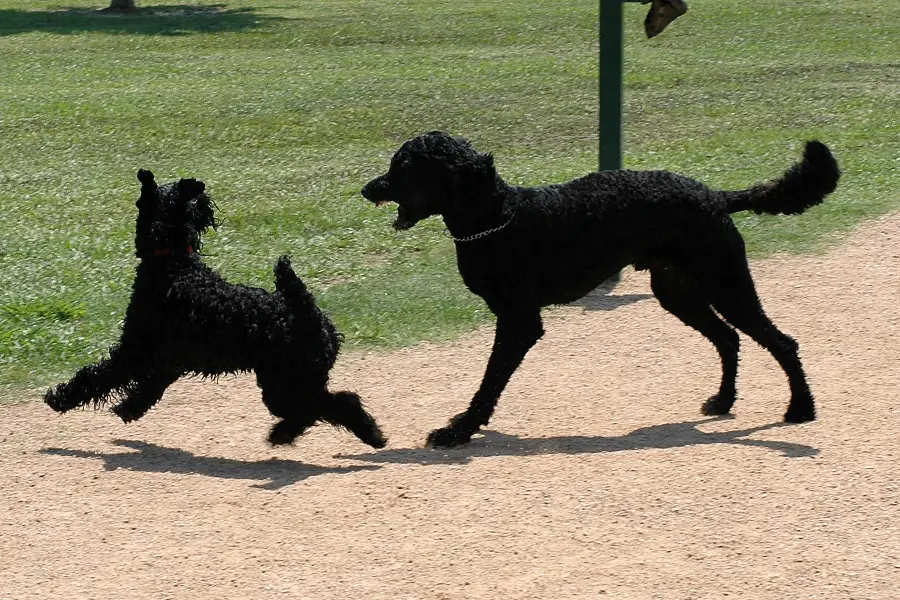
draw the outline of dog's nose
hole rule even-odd
[[[380,176],[366,184],[361,191],[362,196],[367,199],[374,202],[384,199],[387,189],[387,183],[384,178],[384,176]]]

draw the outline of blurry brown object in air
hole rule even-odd
[[[643,4],[652,2],[652,5],[645,20],[645,30],[648,38],[652,38],[661,33],[673,20],[682,15],[687,11],[687,3],[683,0],[642,0]]]

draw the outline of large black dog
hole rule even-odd
[[[626,265],[650,271],[652,291],[664,308],[709,339],[721,355],[723,373],[719,392],[702,405],[706,415],[728,414],[735,400],[739,342],[734,326],[768,349],[787,374],[792,395],[784,420],[799,423],[815,419],[814,402],[799,359],[797,342],[777,329],[763,312],[748,266],[743,241],[729,214],[746,210],[772,214],[797,214],[818,203],[835,189],[841,173],[827,146],[815,141],[807,143],[803,159],[777,180],[739,191],[715,191],[692,179],[668,171],[612,171],[596,173],[562,184],[528,188],[509,185],[498,175],[491,155],[477,152],[468,141],[436,130],[407,141],[393,156],[388,172],[367,183],[361,194],[374,203],[396,202],[400,208],[393,228],[404,231],[428,216],[441,215],[456,243],[458,268],[468,289],[482,297],[497,318],[495,340],[484,378],[468,409],[451,420],[449,426],[431,432],[427,442],[436,447],[466,443],[481,426],[486,425],[507,382],[528,351],[543,335],[540,310],[543,306],[569,303],[583,296]]]
[[[291,443],[318,420],[348,429],[364,442],[376,448],[384,447],[386,441],[374,419],[365,411],[358,396],[350,392],[330,393],[326,387],[343,338],[325,314],[316,305],[315,299],[292,270],[288,257],[280,257],[274,269],[276,292],[229,283],[202,262],[199,253],[202,233],[217,224],[213,205],[201,180],[183,179],[158,187],[151,172],[142,170],[137,173],[142,185],[138,206],[135,243],[139,263],[119,342],[110,348],[110,357],[78,371],[71,380],[46,392],[45,403],[60,413],[94,402],[95,409],[115,396],[120,400],[112,409],[125,423],[139,419],[161,399],[166,388],[186,373],[211,377],[254,370],[264,403],[271,413],[281,419],[270,431],[269,440],[274,445]]]

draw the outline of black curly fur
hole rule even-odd
[[[497,174],[492,155],[477,152],[468,141],[436,130],[406,141],[394,155],[388,172],[367,183],[361,195],[378,205],[393,200],[399,207],[394,227],[401,231],[430,216],[440,214],[456,239],[458,269],[469,289],[483,298],[497,317],[496,337],[484,378],[468,409],[428,436],[430,445],[449,446],[467,442],[490,419],[500,394],[529,349],[543,336],[540,307],[574,302],[629,264],[640,270],[650,269],[652,290],[664,308],[712,341],[720,355],[724,372],[718,393],[702,406],[707,415],[728,413],[735,400],[739,342],[736,327],[771,352],[788,376],[792,396],[784,420],[798,422],[815,419],[814,404],[793,339],[779,331],[763,312],[749,270],[743,241],[729,214],[744,210],[777,214],[797,214],[821,202],[835,188],[841,173],[827,146],[816,141],[807,144],[803,160],[774,181],[736,192],[713,191],[698,181],[667,171],[602,171],[561,184],[529,188],[509,185]],[[471,236],[497,228],[495,232],[471,240]]]
[[[777,181],[760,184],[749,189],[735,192],[720,192],[726,204],[728,212],[732,213],[750,210],[758,214],[786,215],[801,214],[811,207],[820,204],[826,196],[835,190],[840,176],[840,172],[836,161],[827,147],[819,141],[811,141],[807,143],[802,161],[792,167]]]
[[[329,373],[336,359],[343,339],[328,317],[317,306],[313,296],[293,271],[288,256],[281,256],[274,268],[276,292],[229,283],[203,263],[198,253],[205,230],[216,227],[215,208],[201,180],[183,179],[157,187],[152,173],[143,169],[137,173],[142,185],[136,224],[135,249],[139,262],[119,342],[110,348],[110,357],[78,371],[71,380],[47,391],[44,402],[59,413],[92,403],[96,409],[115,398],[113,410],[125,423],[139,419],[161,399],[166,388],[184,374],[211,377],[254,370],[266,407],[281,421],[274,426],[268,440],[273,444],[288,444],[319,420],[347,429],[372,447],[384,447],[385,439],[374,419],[365,411],[358,396],[350,392],[331,393],[327,389]]]

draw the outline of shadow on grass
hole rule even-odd
[[[810,446],[790,442],[748,439],[749,434],[790,425],[780,422],[733,431],[705,433],[696,426],[730,419],[730,417],[712,417],[699,420],[640,428],[624,435],[615,437],[567,436],[540,438],[524,438],[485,430],[482,437],[477,437],[468,445],[451,449],[400,449],[354,455],[340,455],[341,458],[381,463],[412,464],[422,465],[437,464],[466,464],[474,458],[500,456],[527,456],[547,454],[568,454],[572,455],[630,451],[649,449],[665,449],[714,444],[724,444],[766,449],[782,453],[784,457],[793,458],[816,456],[820,450]]]
[[[113,440],[114,445],[135,450],[138,452],[107,453],[57,448],[46,448],[38,451],[42,454],[104,460],[104,469],[111,471],[119,469],[142,472],[188,474],[197,474],[226,479],[260,480],[265,482],[252,486],[260,489],[275,490],[292,485],[313,476],[327,474],[342,474],[365,470],[376,470],[381,467],[363,465],[340,467],[321,467],[290,460],[274,459],[251,462],[225,458],[198,456],[186,451],[133,440]]]
[[[183,35],[196,33],[238,32],[258,29],[272,22],[285,20],[281,17],[257,14],[253,8],[227,9],[225,4],[205,5],[174,5],[139,7],[133,12],[127,14],[75,8],[45,11],[0,9],[0,37],[32,32],[46,32],[60,34],[73,34],[85,32],[97,32],[119,34],[158,35]]]

